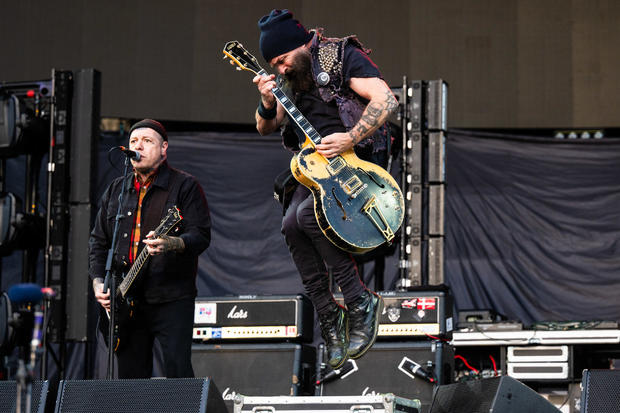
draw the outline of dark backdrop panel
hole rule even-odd
[[[563,0],[480,0],[473,2],[449,0],[407,0],[339,2],[328,0],[294,0],[283,4],[277,1],[213,0],[137,0],[130,2],[109,1],[59,0],[52,3],[35,0],[0,0],[3,57],[0,61],[0,82],[49,78],[51,69],[97,68],[103,73],[102,116],[136,118],[150,117],[172,120],[238,123],[251,123],[258,95],[248,72],[238,73],[221,60],[224,42],[237,39],[259,57],[257,20],[273,8],[289,7],[307,27],[324,27],[330,37],[357,34],[365,45],[374,50],[372,56],[390,85],[401,85],[403,74],[412,79],[445,78],[451,85],[449,104],[450,125],[456,127],[565,127],[618,126],[617,108],[620,104],[620,54],[616,53],[620,29],[620,2],[601,0],[567,2]]]
[[[198,287],[200,295],[272,293],[272,294],[302,292],[302,287],[280,231],[282,212],[280,205],[273,197],[273,180],[278,173],[288,167],[291,155],[282,148],[279,136],[261,137],[257,134],[225,134],[205,133],[204,134],[171,137],[170,162],[200,178],[211,210],[213,224],[211,245],[201,257]]]
[[[447,144],[446,247],[446,278],[453,290],[458,308],[492,308],[510,317],[528,323],[547,320],[618,320],[620,316],[620,302],[616,297],[620,282],[620,218],[618,182],[620,175],[620,139],[586,140],[534,140],[518,137],[450,132]]]

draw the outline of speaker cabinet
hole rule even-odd
[[[218,383],[225,403],[231,412],[233,411],[233,399],[236,394],[242,394],[246,396],[277,396],[286,395],[295,396],[312,394],[316,352],[315,348],[304,344],[288,343],[265,343],[263,344],[193,344],[192,349],[192,363],[195,375],[200,376],[210,376]]]
[[[70,175],[69,184],[69,208],[70,220],[67,249],[67,281],[64,296],[66,303],[66,340],[84,341],[88,340],[88,310],[88,295],[91,288],[89,279],[83,275],[88,272],[88,242],[92,225],[96,211],[96,180],[99,134],[101,87],[101,73],[94,69],[75,70],[72,101],[70,161],[68,166]]]
[[[16,381],[0,381],[0,412],[16,412],[17,388]],[[44,413],[46,408],[46,404],[49,387],[49,383],[46,381],[35,381],[32,383],[31,398],[31,412]],[[26,395],[22,393],[21,401],[22,411],[25,412],[26,400]]]
[[[111,412],[162,413],[172,412],[179,413],[228,413],[219,392],[212,380],[208,378],[187,378],[185,379],[146,379],[124,380],[65,380],[60,382],[56,403],[55,413],[107,413]]]
[[[581,413],[603,413],[620,412],[620,370],[584,370],[582,377],[582,391],[580,408]]]
[[[543,397],[522,383],[508,376],[478,380],[473,380],[439,387],[434,396],[430,413],[489,413],[493,412],[512,413],[534,412],[539,413],[556,413],[560,411]]]
[[[433,341],[421,341],[417,342],[376,342],[366,354],[360,359],[346,362],[354,362],[354,367],[345,365],[349,371],[330,381],[327,372],[320,377],[326,381],[317,390],[317,395],[328,396],[346,396],[390,393],[409,399],[419,399],[422,404],[422,412],[428,412],[433,397],[434,384],[415,374],[412,370],[416,365],[435,379],[435,383],[441,384],[450,382],[454,368],[454,352],[453,347],[443,342]],[[324,360],[324,348],[322,345],[319,349],[319,356]]]

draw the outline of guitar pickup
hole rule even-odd
[[[350,196],[358,189],[362,186],[362,182],[359,178],[358,176],[354,175],[345,182],[343,186],[344,191]]]
[[[327,168],[329,172],[333,175],[337,174],[346,164],[344,160],[340,157],[337,157],[328,163]]]

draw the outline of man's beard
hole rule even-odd
[[[293,93],[304,93],[309,91],[313,88],[314,84],[311,67],[311,55],[309,49],[302,48],[296,55],[289,71],[283,75],[287,85],[290,87]]]

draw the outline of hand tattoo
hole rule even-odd
[[[163,249],[163,252],[173,251],[176,252],[181,252],[185,249],[185,245],[183,239],[179,237],[175,237],[166,235],[159,236],[164,241],[162,245]]]

